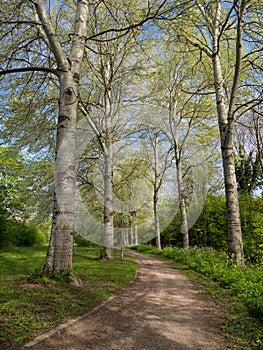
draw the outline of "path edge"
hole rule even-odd
[[[112,295],[100,304],[91,310],[87,313],[83,315],[65,322],[46,332],[36,337],[32,340],[22,346],[22,348],[27,349],[31,348],[39,343],[44,340],[52,336],[62,330],[85,318],[89,316],[93,313],[97,311],[104,306],[110,302],[115,298],[116,298],[118,293],[128,287],[133,283],[134,283],[138,276],[138,261],[136,257],[132,256],[134,258],[136,265],[136,270],[134,278],[126,285],[123,287],[119,289]],[[125,251],[125,254],[129,255],[129,251]]]

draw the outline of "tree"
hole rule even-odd
[[[38,163],[38,169],[44,161],[38,162],[35,160],[27,159],[14,148],[3,146],[0,149],[0,219],[1,223],[0,234],[0,246],[18,245],[21,246],[30,246],[36,243],[41,244],[45,242],[45,236],[37,228],[36,224],[40,224],[39,220],[35,220],[38,207],[44,198],[48,203],[46,192],[48,188],[42,189],[38,189],[39,180],[43,180],[35,170],[36,163]],[[42,214],[41,222],[45,222],[45,216]],[[35,198],[32,194],[32,191],[35,195]]]
[[[237,179],[238,189],[239,193],[246,193],[252,195],[254,191],[258,188],[258,186],[262,185],[261,174],[260,161],[259,154],[251,150],[247,152],[243,143],[239,143],[235,148],[235,166]]]
[[[114,257],[113,251],[114,245],[114,198],[113,187],[114,165],[114,152],[113,145],[120,137],[121,124],[125,121],[118,120],[118,114],[123,103],[124,87],[128,82],[125,78],[134,67],[134,62],[131,67],[126,67],[126,63],[131,53],[134,46],[133,33],[127,33],[125,37],[116,38],[116,34],[106,32],[101,38],[89,46],[91,53],[87,64],[91,70],[89,78],[90,84],[93,85],[93,95],[87,94],[87,98],[83,100],[80,107],[86,121],[96,136],[100,150],[100,155],[103,166],[103,187],[101,190],[103,194],[104,222],[104,240],[106,248],[106,257],[111,261]],[[93,22],[89,25],[94,34],[97,32],[103,32],[117,21],[124,27],[126,20],[123,10],[113,6],[110,12],[111,16],[107,18],[109,8],[102,6],[95,6],[94,11]],[[104,18],[103,23],[100,18]]]
[[[89,85],[92,86],[92,94],[87,91],[87,97],[82,99],[81,108],[84,117],[98,139],[98,144],[101,150],[101,156],[103,156],[103,179],[104,183],[103,187],[104,199],[104,235],[107,248],[105,253],[110,261],[113,257],[114,235],[114,195],[113,191],[114,163],[115,154],[114,153],[113,144],[125,137],[125,133],[122,129],[128,128],[132,117],[128,115],[129,106],[138,95],[133,91],[135,75],[139,75],[145,65],[139,53],[141,43],[146,39],[139,37],[140,33],[137,29],[138,25],[131,24],[127,15],[127,11],[132,11],[134,18],[138,17],[140,13],[144,13],[145,18],[151,18],[151,12],[157,7],[154,17],[165,4],[165,0],[160,6],[156,3],[146,5],[134,0],[119,8],[118,1],[114,1],[109,5],[106,6],[102,3],[93,7],[89,30],[95,39],[88,47],[90,51],[88,52],[87,57],[86,66],[91,72],[87,80]],[[121,28],[126,28],[126,36],[107,29],[115,26],[117,22]],[[141,25],[144,25],[144,20],[137,22]],[[95,33],[101,33],[97,38]],[[133,12],[138,10],[138,14]],[[127,28],[131,29],[129,32]]]
[[[235,128],[234,148],[235,160],[238,188],[239,192],[245,192],[251,195],[257,193],[260,188],[262,188],[263,181],[262,144],[263,137],[262,132],[262,122],[260,116],[260,107],[258,108],[254,108],[240,117],[236,123]]]
[[[114,26],[105,28],[100,32],[95,32],[89,38],[87,33],[90,16],[90,7],[97,8],[97,4],[91,5],[84,1],[57,2],[53,3],[38,0],[34,1],[7,2],[3,0],[1,14],[1,76],[4,77],[8,74],[15,74],[15,82],[3,80],[5,101],[7,96],[18,89],[23,104],[30,105],[37,93],[46,92],[46,88],[51,86],[59,90],[58,120],[55,127],[56,131],[55,184],[52,226],[49,247],[44,268],[44,272],[51,275],[55,271],[71,271],[72,265],[75,184],[76,180],[75,165],[75,131],[80,94],[80,82],[88,79],[81,69],[88,41],[95,40],[100,41],[99,37],[114,32],[116,37],[127,33],[130,28],[135,28],[156,17],[162,10],[166,2],[152,6],[136,6],[135,23],[130,23],[131,3],[127,4],[123,10],[126,21],[124,26],[119,26],[117,18],[114,19]],[[108,9],[109,17],[112,11],[102,2],[100,5]],[[11,118],[10,111],[6,111],[7,118]],[[36,109],[36,103],[30,109]],[[29,94],[30,86],[33,93]],[[51,74],[55,79],[50,79]]]
[[[58,77],[59,91],[59,113],[57,127],[56,154],[54,204],[51,236],[44,269],[45,274],[51,274],[55,271],[72,271],[72,257],[73,239],[75,183],[76,179],[75,170],[75,129],[78,103],[80,71],[85,49],[87,34],[88,6],[85,1],[78,1],[75,9],[75,21],[71,43],[67,48],[63,47],[59,34],[52,17],[51,12],[48,12],[42,0],[11,5],[9,17],[1,22],[5,27],[5,36],[9,37],[11,45],[6,48],[5,63],[2,74],[26,72],[33,72],[53,73]],[[29,37],[25,38],[20,27],[29,29]],[[37,61],[35,53],[37,49],[41,50],[41,59]],[[8,52],[11,46],[12,51],[10,59]],[[13,36],[14,31],[18,33],[17,37]]]
[[[160,212],[160,191],[165,184],[167,187],[167,180],[166,175],[169,169],[172,165],[171,148],[168,142],[166,135],[157,123],[157,125],[144,126],[143,130],[144,129],[142,137],[145,138],[146,144],[144,146],[146,153],[148,153],[147,158],[150,164],[152,172],[152,177],[148,180],[152,183],[153,191],[153,204],[154,222],[155,240],[157,249],[161,251],[161,241]],[[165,119],[164,112],[161,116]],[[159,116],[158,114],[156,119],[158,120]],[[160,113],[164,111],[160,111]]]
[[[25,198],[30,192],[26,190],[27,186],[27,175],[26,162],[22,155],[15,149],[8,147],[1,146],[0,149],[0,185],[1,193],[0,191],[1,212],[6,214],[8,217],[24,219],[28,217],[29,211],[26,210],[26,202]]]
[[[255,87],[249,78],[251,73],[256,75],[259,70],[258,64],[261,60],[262,49],[257,48],[262,36],[262,32],[257,30],[259,26],[258,17],[261,9],[256,2],[244,0],[236,1],[230,6],[222,0],[210,1],[205,5],[203,1],[195,0],[193,11],[179,21],[178,39],[190,45],[193,50],[200,50],[200,65],[204,54],[210,59],[214,77],[214,87],[218,120],[220,135],[225,187],[228,229],[228,237],[229,257],[242,266],[244,265],[244,258],[236,179],[233,149],[233,129],[236,119],[241,113],[258,104],[261,98],[260,92],[255,91]],[[241,100],[241,93],[245,93],[248,98],[245,102]],[[185,25],[188,20],[187,30]]]
[[[210,118],[211,112],[211,92],[208,90],[210,87],[207,76],[200,75],[200,68],[196,67],[199,57],[184,50],[186,45],[178,43],[176,48],[170,42],[170,37],[169,32],[165,33],[166,27],[164,31],[162,38],[162,42],[158,42],[160,53],[152,64],[152,69],[149,74],[149,84],[153,87],[148,100],[163,107],[163,112],[159,121],[159,129],[166,133],[167,143],[166,148],[168,153],[170,148],[173,152],[173,154],[176,177],[174,180],[177,185],[178,191],[181,225],[181,234],[184,248],[189,248],[189,229],[202,210],[206,189],[200,197],[206,175],[204,170],[199,180],[196,175],[201,168],[205,170],[209,161],[213,149],[207,145],[212,144],[217,136],[215,132],[211,132],[216,123]],[[193,82],[195,76],[199,77],[198,81]]]

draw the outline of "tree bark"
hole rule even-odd
[[[65,271],[72,272],[73,237],[74,225],[74,210],[76,179],[75,160],[75,132],[77,116],[80,71],[83,59],[87,34],[88,4],[84,1],[78,1],[76,13],[75,28],[69,59],[64,52],[56,35],[55,30],[49,17],[45,9],[43,2],[40,0],[33,3],[40,21],[43,25],[43,29],[45,33],[48,43],[56,59],[60,86],[60,95],[59,112],[57,128],[55,171],[55,179],[54,202],[51,235],[48,250],[44,267],[44,273],[51,275],[55,272]]]
[[[73,243],[74,219],[74,208],[76,180],[75,167],[75,128],[76,122],[77,100],[76,90],[74,88],[74,83],[71,74],[64,73],[65,77],[60,80],[60,85],[61,89],[59,114],[57,130],[56,160],[55,165],[55,180],[54,203],[52,228],[50,242],[45,265],[44,272],[48,274],[52,274],[56,271],[72,271],[72,265]]]
[[[157,250],[161,250],[161,244],[160,223],[159,219],[158,202],[158,195],[160,187],[160,183],[159,164],[158,142],[158,134],[154,133],[153,148],[154,146],[154,194],[153,198],[154,210],[154,222],[155,226],[156,246]]]
[[[242,235],[239,208],[238,196],[233,149],[233,127],[234,123],[233,112],[233,107],[235,99],[232,97],[232,107],[230,104],[227,110],[224,94],[224,82],[220,57],[220,50],[219,46],[220,36],[220,21],[221,13],[220,2],[218,1],[216,14],[213,26],[213,53],[212,57],[217,108],[218,121],[220,134],[222,159],[223,163],[225,187],[228,234],[228,244],[229,258],[242,267],[244,264],[244,259]],[[236,88],[232,90],[232,96],[236,93],[238,83],[239,75],[235,74],[233,86]]]
[[[176,157],[177,180],[178,184],[179,202],[179,203],[181,218],[181,233],[183,241],[183,248],[189,248],[189,234],[187,216],[185,199],[184,194],[184,188],[182,170],[182,164],[181,157],[177,149],[177,147],[175,153],[177,154]]]
[[[101,68],[104,73],[105,89],[105,94],[104,98],[105,102],[105,139],[104,162],[104,229],[106,248],[106,256],[108,260],[114,260],[114,220],[113,197],[113,143],[112,126],[111,85],[110,83],[111,79],[111,71],[110,60],[108,59],[106,53],[106,62],[104,62],[104,66]]]
[[[178,133],[178,129],[181,123],[176,121],[176,114],[177,100],[173,104],[171,101],[170,106],[169,119],[170,127],[173,139],[173,144],[176,163],[177,177],[177,181],[179,200],[179,205],[181,217],[181,232],[183,243],[183,248],[189,248],[189,233],[187,215],[185,198],[184,189],[184,185],[182,165],[182,161],[181,152],[179,146]],[[186,140],[187,135],[186,135],[183,141],[183,145]]]
[[[114,253],[113,249],[114,245],[114,238],[113,205],[113,163],[112,146],[111,142],[112,138],[112,132],[108,129],[106,132],[107,144],[106,148],[108,152],[104,154],[104,213],[104,230],[106,250],[106,255],[107,259],[112,260],[114,259]]]

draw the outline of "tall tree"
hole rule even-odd
[[[126,21],[124,26],[119,25],[118,18],[115,18],[113,27],[106,27],[102,31],[93,33],[88,37],[88,25],[90,17],[90,7],[96,7],[102,4],[89,4],[85,1],[70,1],[66,3],[62,1],[49,2],[40,0],[34,0],[12,2],[3,1],[1,9],[1,77],[14,73],[16,83],[4,79],[3,83],[6,93],[19,90],[23,103],[30,104],[38,91],[45,91],[50,82],[48,78],[51,74],[55,77],[53,86],[59,90],[59,110],[57,123],[55,180],[54,204],[51,236],[44,270],[45,274],[51,274],[55,271],[71,271],[72,265],[73,232],[74,222],[74,202],[76,177],[75,170],[75,131],[77,116],[77,110],[80,97],[80,81],[85,80],[81,69],[87,42],[93,40],[102,41],[106,40],[101,36],[114,32],[117,37],[127,33],[129,29],[139,27],[149,20],[154,18],[162,11],[166,1],[159,4],[144,6],[137,5],[133,11],[135,20],[132,24],[129,17],[132,12],[129,2],[123,9]],[[30,85],[33,95],[24,96]],[[111,10],[103,3],[104,8],[108,8],[108,15],[112,16]],[[47,112],[45,108],[38,114]],[[34,84],[40,89],[33,89]],[[114,4],[114,9],[120,6]],[[5,101],[8,97],[4,95]]]
[[[73,37],[68,58],[55,34],[55,29],[47,12],[42,1],[35,1],[33,3],[37,16],[43,27],[43,37],[48,44],[56,60],[60,87],[60,97],[59,112],[57,130],[57,136],[55,178],[54,204],[52,224],[52,229],[48,252],[44,269],[45,273],[51,274],[55,271],[72,271],[72,257],[74,218],[74,206],[76,177],[75,170],[75,132],[77,116],[80,72],[84,54],[87,35],[88,7],[86,1],[78,1],[77,5]]]
[[[5,26],[5,36],[10,39],[11,45],[6,49],[4,68],[1,74],[28,72],[36,72],[53,73],[58,77],[59,91],[59,113],[57,126],[54,204],[51,236],[44,269],[45,274],[51,274],[55,271],[72,271],[72,256],[74,217],[75,176],[75,130],[78,104],[80,71],[85,49],[87,34],[88,6],[85,1],[78,1],[74,7],[75,13],[75,19],[71,43],[68,48],[64,48],[58,32],[58,28],[43,1],[39,0],[10,5],[14,13],[9,12],[9,18],[5,16],[1,23]],[[31,37],[25,38],[23,30],[19,31],[20,27],[29,29]],[[41,48],[41,60],[37,60],[34,53]],[[12,51],[10,55],[7,50],[11,47]],[[14,36],[13,32],[17,32],[19,36]]]
[[[80,103],[80,108],[84,116],[86,121],[96,136],[101,153],[103,167],[102,171],[103,175],[103,186],[102,190],[104,205],[104,237],[103,241],[106,247],[106,257],[111,261],[114,257],[113,251],[114,245],[114,198],[113,187],[114,165],[114,152],[113,145],[120,137],[120,130],[125,122],[117,115],[121,112],[123,101],[125,88],[125,84],[128,84],[127,74],[135,67],[133,63],[130,68],[126,66],[134,46],[133,37],[133,33],[127,33],[124,37],[122,36],[116,38],[116,34],[107,32],[89,46],[88,58],[87,65],[91,71],[89,78],[89,82],[92,87],[93,84],[93,94],[87,93],[87,98]],[[118,8],[114,2],[110,8],[101,4],[94,7],[92,19],[90,23],[90,29],[94,34],[98,32],[104,33],[105,29],[115,25],[116,21],[124,27],[126,22],[123,10]]]
[[[163,203],[160,203],[160,192],[163,186],[167,186],[167,173],[171,170],[172,164],[172,154],[170,145],[166,135],[160,127],[158,121],[155,125],[145,125],[143,128],[143,134],[142,136],[147,144],[144,144],[144,148],[147,155],[147,159],[150,165],[152,172],[152,176],[148,181],[152,184],[153,192],[153,206],[154,222],[155,240],[157,249],[161,251],[161,225],[160,208]],[[155,119],[156,122],[159,116],[157,112],[157,117],[153,118],[151,117],[152,121]],[[165,112],[161,109],[159,113],[163,112],[162,116],[164,117]]]
[[[179,205],[181,220],[181,232],[184,248],[189,247],[189,228],[194,222],[194,217],[200,214],[194,199],[198,186],[201,190],[206,174],[203,172],[203,178],[196,179],[195,190],[193,191],[188,189],[190,181],[190,173],[197,173],[198,168],[206,169],[202,164],[207,162],[209,154],[203,150],[207,148],[207,144],[212,142],[212,139],[216,137],[216,133],[210,133],[216,122],[210,119],[211,109],[211,87],[209,81],[206,76],[202,76],[198,67],[196,68],[199,57],[191,52],[189,53],[186,46],[178,43],[176,48],[171,43],[169,34],[164,33],[162,37],[162,41],[159,45],[160,54],[152,64],[152,70],[149,75],[149,84],[154,87],[149,95],[149,100],[163,107],[162,119],[159,122],[159,129],[166,133],[168,145],[167,150],[171,147],[175,161],[176,175],[176,181],[178,189]],[[198,195],[201,208],[203,203],[200,196],[201,192]],[[197,81],[193,81],[196,75],[201,76]],[[194,206],[196,212],[193,216]],[[204,135],[209,133],[211,134],[206,137]],[[200,154],[198,160],[196,154]],[[198,134],[203,134],[200,138]]]
[[[178,24],[178,39],[190,45],[193,50],[200,50],[200,64],[202,64],[204,54],[210,59],[214,77],[214,88],[216,99],[216,105],[221,144],[221,148],[224,174],[228,230],[228,239],[229,257],[242,266],[244,262],[243,246],[239,210],[237,187],[233,149],[233,134],[235,121],[242,111],[246,110],[259,102],[262,97],[260,91],[252,90],[253,83],[251,83],[250,74],[257,75],[257,67],[262,58],[262,49],[258,45],[262,38],[262,33],[259,29],[259,19],[260,7],[257,2],[248,0],[236,0],[230,5],[224,1],[220,0],[204,2],[196,0],[192,11],[188,11],[188,15],[181,19]],[[247,99],[241,99],[241,93],[246,93]]]

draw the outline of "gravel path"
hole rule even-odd
[[[107,302],[79,320],[71,324],[52,335],[44,336],[44,340],[33,342],[23,349],[42,350],[52,349],[61,350],[149,350],[191,350],[218,350],[223,350],[228,348],[220,331],[221,318],[218,308],[207,296],[201,293],[197,286],[190,282],[188,278],[178,271],[173,269],[166,263],[151,257],[134,252],[128,252],[136,259],[138,266],[137,278],[128,286],[117,293]]]

